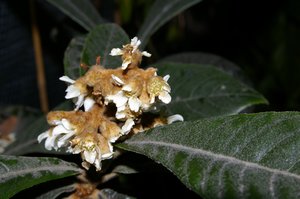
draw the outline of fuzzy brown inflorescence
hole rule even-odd
[[[116,142],[120,137],[125,138],[135,134],[157,126],[183,120],[182,116],[177,114],[169,117],[164,117],[159,114],[158,105],[160,103],[168,104],[171,100],[170,94],[171,89],[168,83],[169,75],[163,77],[157,76],[157,69],[151,67],[147,69],[138,68],[143,56],[151,56],[147,51],[139,51],[140,42],[136,37],[132,39],[130,44],[124,45],[122,49],[116,48],[112,49],[110,55],[114,56],[121,55],[123,62],[121,67],[114,69],[106,69],[99,64],[91,67],[83,77],[73,80],[65,75],[59,79],[70,84],[66,90],[66,99],[75,99],[75,109],[72,111],[53,111],[48,113],[47,120],[51,126],[49,130],[39,135],[38,140],[40,142],[45,139],[45,148],[49,150],[55,149],[56,150],[65,147],[68,152],[81,155],[83,161],[82,166],[88,170],[91,164],[95,166],[97,170],[101,170],[101,160],[112,158],[113,154],[113,148],[112,143]]]

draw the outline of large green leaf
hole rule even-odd
[[[87,36],[85,40],[84,47],[82,54],[82,63],[83,63],[89,66],[96,64],[96,59],[99,55],[101,59],[101,64],[107,68],[113,68],[120,67],[122,62],[120,56],[110,56],[109,54],[112,48],[122,48],[122,45],[129,43],[129,39],[127,35],[122,28],[115,24],[106,24],[100,25],[95,27]]]
[[[285,112],[281,113],[269,112],[265,113],[251,114],[244,114],[203,119],[197,121],[177,123],[170,125],[159,127],[137,135],[117,146],[127,150],[133,151],[147,156],[162,164],[175,174],[186,186],[200,195],[205,198],[284,198],[291,199],[300,197],[300,166],[299,162],[300,158],[300,112]]]
[[[191,64],[163,63],[158,65],[158,74],[163,75],[170,74],[170,78],[169,82],[172,89],[171,93],[172,97],[171,103],[166,106],[167,110],[172,114],[178,113],[183,115],[186,120],[192,120],[205,117],[228,115],[235,114],[240,112],[251,105],[267,103],[266,99],[263,96],[253,89],[239,81],[223,71],[209,65]]]
[[[171,62],[189,64],[195,64],[208,65],[216,67],[234,77],[244,82],[249,84],[250,81],[248,79],[243,72],[237,65],[226,59],[217,55],[212,54],[208,53],[198,52],[183,52],[185,53],[180,53],[171,55],[164,58],[157,63],[169,63]]]
[[[81,61],[81,56],[84,44],[85,38],[85,36],[77,36],[71,40],[64,54],[64,74],[68,76],[73,79],[77,79],[78,78],[84,74],[84,70],[80,67]]]
[[[2,199],[9,198],[18,192],[25,189],[37,184],[48,181],[78,174],[82,171],[75,164],[66,162],[56,158],[38,157],[24,157],[10,156],[0,155],[0,198]]]
[[[72,19],[79,24],[84,28],[89,31],[90,30],[98,24],[103,23],[104,21],[96,9],[91,3],[89,0],[88,1],[76,0],[47,0],[48,2],[52,4],[58,8]]]
[[[143,42],[142,43],[140,48],[143,49],[147,43],[152,34],[173,17],[175,16],[186,9],[192,6],[201,1],[202,0],[156,0],[147,15],[147,17],[143,23],[138,34],[139,39]]]

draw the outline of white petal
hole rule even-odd
[[[125,105],[128,99],[124,94],[123,91],[120,91],[118,92],[114,95],[109,95],[105,98],[107,98],[107,100],[112,101],[116,104],[116,107],[120,107]]]
[[[85,97],[84,104],[84,109],[85,111],[89,111],[93,106],[95,103],[95,102],[92,98],[88,97],[86,99]]]
[[[45,148],[48,150],[52,150],[52,148],[58,149],[57,148],[55,144],[56,137],[55,136],[51,136],[47,138],[45,142]]]
[[[93,164],[95,162],[96,156],[97,155],[96,151],[84,151],[83,154],[84,158],[88,163]]]
[[[113,155],[113,153],[109,152],[111,153],[102,154],[101,159],[103,160],[107,159],[111,159]]]
[[[121,132],[123,135],[128,134],[135,123],[134,123],[133,119],[129,118],[130,119],[127,119],[125,123],[122,127]]]
[[[168,92],[169,94],[171,91],[171,89],[169,85],[167,84],[163,86],[163,90]]]
[[[73,84],[74,82],[75,84],[75,80],[72,79],[67,76],[63,76],[59,78],[59,80],[69,83]]]
[[[179,114],[174,114],[176,115],[169,116],[167,119],[168,124],[170,124],[176,121],[184,121],[184,120],[183,116]]]
[[[94,163],[95,166],[97,171],[100,171],[101,169],[101,165],[102,167],[101,163],[101,159],[96,159]]]
[[[110,53],[111,56],[115,56],[122,55],[123,54],[123,50],[122,50],[119,48],[113,48]]]
[[[142,55],[147,57],[151,57],[151,54],[146,51],[144,51],[143,50]]]
[[[160,92],[160,95],[158,97],[163,103],[167,104],[171,102],[171,97],[169,93],[164,91]]]
[[[131,44],[133,47],[133,51],[131,52],[135,52],[137,48],[138,48],[141,43],[140,39],[139,41],[137,37],[133,37],[135,38],[131,39]]]
[[[112,74],[111,76],[115,84],[118,84],[116,85],[120,86],[124,85],[124,82],[118,77]]]
[[[73,85],[71,85],[67,87],[66,91],[67,93],[65,97],[66,99],[70,99],[76,97],[78,97],[81,93],[79,89]]]
[[[63,146],[65,146],[69,144],[69,140],[75,133],[76,132],[71,132],[65,135],[60,138],[59,139],[57,143],[57,145],[59,148]]]
[[[108,144],[110,152],[103,154],[101,154],[101,159],[104,159],[102,160],[107,159],[108,159],[112,158],[113,154],[113,147],[108,141],[107,145]]]
[[[119,139],[120,135],[117,136],[113,137],[112,137],[109,139],[110,143],[114,143]]]
[[[39,143],[44,139],[48,137],[49,135],[49,129],[48,131],[44,132],[39,135],[37,139]]]
[[[131,62],[131,60],[127,60],[129,61],[123,61],[122,65],[121,69],[122,67],[122,71],[123,70],[127,69],[128,66]]]
[[[167,76],[166,74],[163,78],[163,80],[167,82],[169,80],[170,76],[169,73]]]
[[[79,97],[78,95],[78,99],[76,103],[74,104],[76,105],[75,110],[77,110],[83,105],[84,101],[84,95],[80,95]]]
[[[61,121],[61,126],[62,124],[64,128],[68,130],[72,130],[72,125],[71,124],[67,119],[63,118]]]
[[[130,97],[128,101],[129,107],[132,111],[137,112],[138,112],[140,107],[142,104],[142,102],[136,97]]]
[[[152,96],[150,99],[150,104],[153,104],[155,101],[155,96]]]
[[[69,132],[69,130],[68,130],[62,125],[57,125],[57,126],[53,128],[51,137],[56,137],[62,134],[65,134]]]
[[[130,85],[126,85],[122,87],[123,92],[124,91],[131,92],[132,91],[132,87]]]
[[[126,117],[126,113],[123,111],[119,112],[116,112],[115,117],[120,120],[120,119],[124,119]]]

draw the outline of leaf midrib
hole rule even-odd
[[[149,145],[159,146],[172,148],[181,151],[187,151],[190,153],[194,154],[198,154],[201,156],[205,156],[212,157],[216,159],[223,160],[233,163],[243,165],[247,168],[251,168],[264,170],[273,173],[280,174],[284,176],[296,178],[296,179],[300,180],[300,176],[296,174],[292,173],[282,170],[272,168],[257,164],[258,163],[249,162],[235,158],[235,157],[228,156],[221,154],[217,154],[210,152],[212,151],[207,151],[202,149],[190,147],[188,147],[184,145],[159,141],[128,141],[124,143],[126,144],[127,143],[131,145],[134,145],[138,147],[140,146]]]

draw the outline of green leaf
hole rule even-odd
[[[96,9],[91,3],[90,1],[74,0],[47,0],[47,1],[61,10],[61,11],[72,19],[88,31],[90,30],[98,24],[100,24],[104,22],[104,20],[100,15]]]
[[[38,157],[24,157],[10,156],[0,155],[0,198],[4,199],[9,198],[20,191],[38,184],[52,180],[74,175],[78,174],[82,171],[78,167],[78,166],[72,163],[66,162],[56,158]]]
[[[248,79],[240,68],[235,64],[220,56],[208,53],[196,52],[186,52],[184,53],[180,53],[168,56],[159,61],[158,63],[168,63],[172,62],[174,63],[191,64],[195,64],[208,65],[213,66],[219,69],[240,80],[245,83],[250,84]]]
[[[84,48],[82,54],[82,62],[88,66],[95,65],[97,56],[101,56],[101,65],[107,68],[113,68],[120,67],[122,62],[120,56],[110,56],[109,54],[113,48],[122,48],[122,45],[129,43],[129,39],[127,35],[122,28],[115,24],[103,24],[105,25],[100,25],[94,28],[87,36],[84,44]]]
[[[74,185],[67,185],[69,186],[65,186],[54,189],[47,192],[41,195],[40,195],[34,199],[54,199],[61,195],[62,194],[67,192],[71,192],[75,190],[75,189]]]
[[[84,73],[83,69],[80,67],[81,61],[81,53],[83,49],[85,38],[85,36],[80,36],[73,38],[70,42],[65,52],[64,57],[64,74],[68,76],[73,79],[76,79],[83,75]]]
[[[300,112],[283,112],[281,113],[269,112],[254,114],[244,114],[203,119],[197,121],[177,123],[156,128],[132,137],[121,144],[117,145],[118,147],[145,155],[162,164],[175,174],[186,186],[200,195],[205,198],[285,198],[290,199],[295,198],[299,198],[300,188]]]
[[[163,75],[170,74],[170,78],[169,82],[172,89],[171,93],[172,97],[172,102],[165,107],[169,113],[174,114],[178,113],[184,116],[185,120],[192,120],[200,118],[225,115],[237,114],[249,106],[257,104],[266,104],[267,102],[263,96],[253,89],[232,77],[228,74],[214,67],[208,65],[192,64],[166,63],[158,64],[158,74]]]
[[[173,17],[175,16],[186,9],[192,6],[201,1],[202,0],[163,0],[165,1],[160,0],[156,0],[152,7],[150,9],[149,13],[147,13],[147,17],[143,23],[138,34],[139,39],[142,41],[140,48],[141,49],[143,49],[148,42],[148,41],[152,34]]]

